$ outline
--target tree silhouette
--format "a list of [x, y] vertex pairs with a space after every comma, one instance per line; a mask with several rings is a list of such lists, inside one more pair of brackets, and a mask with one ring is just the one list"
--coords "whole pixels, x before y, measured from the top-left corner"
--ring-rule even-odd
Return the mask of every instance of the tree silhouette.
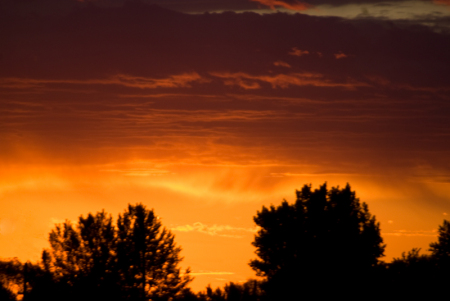
[[0, 260], [0, 300], [16, 300], [16, 296], [11, 289], [14, 287], [19, 287], [23, 289], [24, 285], [24, 281], [23, 264], [16, 258], [9, 260]]
[[320, 188], [313, 191], [310, 185], [305, 185], [301, 190], [296, 192], [297, 198], [295, 204], [289, 204], [284, 200], [280, 206], [263, 207], [254, 218], [255, 223], [260, 227], [252, 244], [257, 248], [256, 253], [259, 258], [251, 261], [250, 266], [256, 271], [258, 276], [263, 276], [267, 279], [266, 289], [269, 299], [288, 299], [302, 296], [306, 294], [320, 296], [329, 293], [333, 295], [355, 293], [358, 286], [362, 291], [366, 282], [370, 282], [369, 277], [374, 278], [379, 258], [383, 256], [385, 246], [380, 235], [379, 225], [371, 215], [366, 204], [360, 202], [348, 184], [343, 190], [336, 187], [329, 190], [324, 183]]
[[439, 226], [439, 230], [438, 241], [430, 244], [430, 250], [434, 259], [439, 262], [440, 265], [445, 265], [448, 269], [450, 266], [450, 223], [448, 220], [444, 220], [442, 225]]
[[429, 299], [430, 294], [433, 290], [435, 283], [438, 278], [436, 274], [437, 270], [431, 255], [419, 254], [420, 249], [414, 248], [407, 253], [403, 252], [401, 257], [393, 259], [391, 263], [389, 263], [386, 275], [386, 292], [389, 293], [392, 299], [419, 299], [423, 298]]
[[15, 295], [13, 292], [2, 283], [0, 283], [0, 300], [5, 301], [14, 301], [16, 300]]
[[42, 257], [42, 262], [46, 271], [52, 274], [55, 282], [58, 283], [60, 288], [66, 291], [69, 295], [68, 297], [75, 299], [80, 298], [97, 299], [101, 297], [112, 296], [117, 296], [117, 286], [115, 286], [117, 279], [117, 275], [115, 267], [116, 263], [115, 248], [115, 231], [111, 216], [110, 217], [104, 211], [94, 214], [89, 214], [86, 218], [80, 216], [77, 224], [73, 225], [70, 221], [56, 225], [49, 235], [51, 250], [44, 250]]
[[392, 262], [388, 266], [386, 277], [389, 280], [386, 286], [392, 298], [411, 299], [438, 299], [448, 293], [448, 284], [450, 280], [450, 221], [444, 220], [442, 225], [439, 226], [437, 242], [430, 243], [430, 254], [419, 255], [419, 249], [415, 248], [407, 253], [403, 253], [400, 258], [394, 258]]
[[238, 283], [230, 282], [226, 284], [223, 289], [219, 288], [213, 290], [210, 285], [208, 285], [205, 292], [199, 292], [196, 297], [196, 300], [201, 301], [256, 301], [260, 300], [263, 295], [263, 292], [261, 288], [261, 281], [250, 279], [243, 283]]
[[175, 246], [174, 239], [174, 235], [168, 230], [163, 228], [159, 219], [152, 210], [147, 210], [143, 205], [133, 206], [129, 205], [127, 210], [123, 214], [119, 216], [117, 223], [117, 249], [118, 269], [120, 276], [120, 285], [126, 292], [126, 297], [135, 300], [166, 300], [179, 294], [191, 280], [188, 268], [182, 276], [181, 270], [177, 266], [182, 259], [178, 256], [181, 248]]
[[438, 233], [438, 238], [437, 242], [431, 243], [430, 246], [431, 256], [430, 254], [431, 259], [434, 264], [434, 269], [433, 274], [429, 273], [428, 275], [433, 275], [433, 285], [428, 287], [433, 287], [437, 297], [441, 294], [448, 294], [448, 284], [450, 281], [450, 223], [448, 220], [444, 220], [442, 225], [439, 226]]
[[57, 225], [51, 232], [49, 238], [51, 249], [43, 251], [42, 260], [42, 265], [47, 273], [51, 274], [57, 289], [67, 295], [64, 299], [115, 300], [167, 300], [180, 294], [191, 279], [188, 268], [182, 275], [181, 270], [177, 266], [182, 259], [179, 256], [180, 248], [175, 246], [173, 234], [162, 226], [152, 210], [148, 210], [143, 204], [128, 205], [124, 213], [119, 215], [116, 225], [114, 225], [112, 218], [103, 211], [95, 214], [89, 214], [86, 218], [80, 216], [77, 225], [67, 222]]

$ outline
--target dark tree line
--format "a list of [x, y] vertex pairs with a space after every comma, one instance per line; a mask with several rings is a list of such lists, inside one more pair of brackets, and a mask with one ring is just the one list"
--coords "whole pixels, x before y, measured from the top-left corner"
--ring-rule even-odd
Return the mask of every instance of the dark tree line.
[[[66, 221], [65, 223], [56, 225], [49, 235], [50, 249], [42, 251], [42, 260], [37, 264], [13, 262], [3, 262], [5, 269], [3, 287], [10, 292], [12, 283], [19, 287], [24, 301], [35, 300], [169, 300], [182, 295], [191, 279], [189, 269], [182, 272], [178, 265], [182, 259], [179, 255], [181, 249], [175, 245], [174, 236], [170, 231], [163, 227], [153, 210], [149, 210], [142, 204], [129, 206], [118, 218], [116, 222], [103, 211], [85, 217], [81, 216], [76, 224]], [[8, 264], [14, 267], [8, 269]]]
[[131, 205], [115, 220], [104, 211], [79, 217], [77, 223], [66, 222], [55, 226], [49, 236], [50, 248], [43, 251], [41, 261], [37, 263], [22, 263], [16, 259], [0, 261], [0, 300], [15, 300], [19, 293], [24, 301], [45, 300], [102, 300], [243, 301], [341, 299], [352, 300], [390, 298], [435, 298], [447, 293], [447, 287], [450, 282], [450, 222], [445, 220], [440, 227], [437, 241], [430, 244], [429, 255], [419, 254], [420, 249], [414, 249], [388, 263], [381, 262], [385, 247], [381, 236], [379, 223], [369, 212], [367, 204], [360, 202], [348, 184], [345, 188], [334, 187], [329, 190], [325, 184], [314, 190], [308, 184], [295, 193], [297, 197], [293, 205], [284, 200], [279, 206], [264, 207], [255, 215], [254, 220], [259, 229], [252, 244], [256, 247], [257, 258], [249, 262], [261, 280], [249, 280], [244, 283], [228, 283], [222, 288], [213, 289], [209, 286], [202, 292], [194, 293], [187, 286], [191, 280], [189, 268], [182, 272], [178, 265], [182, 259], [179, 255], [181, 249], [175, 245], [173, 234], [163, 226], [154, 212], [141, 204]]

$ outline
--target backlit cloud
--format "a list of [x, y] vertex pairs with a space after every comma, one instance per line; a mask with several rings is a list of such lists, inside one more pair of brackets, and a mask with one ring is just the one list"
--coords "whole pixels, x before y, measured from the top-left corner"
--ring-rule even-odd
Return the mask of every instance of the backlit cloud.
[[209, 271], [203, 271], [201, 270], [197, 272], [195, 271], [190, 273], [190, 275], [195, 276], [213, 275], [232, 275], [236, 273], [231, 272], [225, 272], [217, 271], [219, 272]]
[[90, 79], [86, 80], [64, 79], [42, 79], [20, 78], [0, 78], [0, 87], [14, 89], [20, 89], [37, 88], [46, 85], [68, 84], [73, 85], [115, 85], [134, 88], [144, 89], [167, 88], [182, 88], [191, 87], [191, 83], [198, 82], [203, 83], [208, 81], [204, 79], [197, 73], [185, 73], [183, 74], [175, 75], [165, 78], [152, 78], [132, 76], [123, 74], [118, 74], [105, 79]]
[[293, 50], [289, 52], [290, 55], [297, 56], [301, 56], [310, 54], [310, 52], [306, 50], [301, 50], [295, 47], [291, 49]]
[[217, 225], [215, 224], [211, 226], [206, 225], [200, 222], [195, 223], [191, 225], [178, 226], [170, 229], [174, 231], [186, 232], [190, 232], [194, 231], [214, 236], [218, 236], [234, 238], [240, 238], [244, 237], [242, 233], [256, 233], [258, 228], [247, 228], [235, 227], [228, 225]]
[[275, 63], [274, 61], [274, 66], [281, 67], [291, 68], [291, 66], [287, 63], [283, 61], [276, 61]]
[[414, 237], [421, 236], [427, 236], [434, 237], [438, 235], [437, 230], [426, 231], [420, 230], [415, 231], [413, 230], [395, 230], [391, 232], [382, 232], [382, 235], [395, 236], [410, 236]]
[[163, 176], [172, 174], [173, 173], [167, 170], [155, 169], [133, 168], [135, 169], [108, 169], [102, 170], [100, 171], [108, 172], [117, 173], [121, 174], [125, 176], [140, 176], [144, 177], [151, 176]]
[[256, 2], [269, 7], [272, 9], [276, 9], [276, 7], [282, 7], [293, 10], [302, 11], [309, 9], [314, 6], [310, 4], [302, 2], [295, 0], [250, 0]]
[[246, 89], [260, 89], [263, 83], [268, 84], [273, 88], [287, 88], [291, 86], [303, 86], [326, 87], [336, 87], [350, 89], [354, 89], [358, 87], [363, 87], [368, 86], [368, 84], [351, 80], [342, 83], [326, 79], [324, 75], [311, 73], [295, 73], [271, 75], [251, 75], [244, 73], [223, 73], [215, 72], [210, 74], [223, 80], [225, 85], [236, 86]]
[[349, 56], [341, 52], [338, 53], [334, 54], [334, 55], [336, 59], [340, 59], [348, 57]]

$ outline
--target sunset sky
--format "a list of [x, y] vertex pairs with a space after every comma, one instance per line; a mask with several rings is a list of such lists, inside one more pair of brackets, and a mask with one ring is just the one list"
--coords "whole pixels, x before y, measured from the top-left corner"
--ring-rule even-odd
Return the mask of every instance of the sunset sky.
[[252, 218], [261, 207], [295, 200], [295, 190], [310, 182], [315, 188], [327, 181], [329, 187], [349, 184], [380, 223], [383, 238], [387, 245], [384, 260], [388, 261], [417, 246], [426, 252], [429, 243], [435, 241], [437, 228], [450, 213], [450, 0], [385, 1], [367, 0], [150, 0], [133, 1], [111, 0], [0, 0], [0, 257], [37, 261], [43, 248], [48, 248], [48, 234], [55, 224], [104, 209], [115, 217], [130, 203], [142, 203], [155, 210], [165, 227], [172, 229], [178, 245], [182, 247], [183, 267], [191, 267], [195, 279], [191, 286], [196, 292], [211, 283], [213, 287], [224, 285], [228, 281], [243, 281], [255, 275], [247, 263], [256, 256], [252, 244], [256, 228]]

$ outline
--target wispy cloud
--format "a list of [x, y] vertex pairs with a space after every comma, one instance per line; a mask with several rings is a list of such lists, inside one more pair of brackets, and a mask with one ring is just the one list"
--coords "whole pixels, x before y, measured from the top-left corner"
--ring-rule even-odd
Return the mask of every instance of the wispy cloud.
[[291, 68], [291, 66], [287, 63], [283, 61], [276, 61], [275, 63], [274, 61], [274, 66], [281, 67]]
[[241, 72], [237, 73], [213, 72], [210, 75], [223, 79], [225, 85], [234, 86], [239, 86], [245, 89], [260, 89], [262, 83], [269, 84], [274, 88], [287, 88], [291, 86], [304, 86], [327, 87], [336, 87], [348, 89], [355, 89], [356, 87], [369, 86], [368, 84], [356, 81], [357, 80], [348, 80], [345, 82], [336, 82], [329, 79], [326, 79], [324, 75], [316, 73], [295, 73], [271, 75], [252, 75]]
[[433, 237], [438, 235], [436, 234], [438, 234], [436, 229], [430, 231], [418, 230], [417, 231], [411, 230], [395, 230], [391, 232], [383, 232], [382, 235], [395, 236], [413, 236], [411, 237], [418, 236], [431, 236]]
[[193, 82], [206, 82], [209, 80], [202, 78], [197, 72], [174, 75], [164, 78], [154, 78], [134, 76], [123, 74], [119, 74], [103, 79], [88, 79], [84, 80], [68, 79], [43, 79], [21, 78], [0, 78], [0, 87], [4, 88], [17, 89], [37, 88], [49, 85], [67, 84], [72, 85], [116, 85], [134, 88], [146, 89], [165, 88], [183, 88], [190, 87]]
[[[281, 173], [282, 172], [279, 172], [275, 173], [270, 173], [270, 176], [273, 177], [313, 177], [318, 176], [316, 177], [329, 176], [344, 176], [355, 175], [357, 174], [347, 173], [340, 173], [336, 172], [336, 173], [331, 172], [327, 172], [307, 173], [291, 173], [287, 172]], [[358, 176], [362, 176], [362, 174], [358, 174]]]
[[337, 60], [338, 59], [346, 58], [349, 56], [345, 54], [342, 52], [338, 52], [340, 53], [335, 53], [334, 56]]
[[189, 274], [194, 276], [211, 275], [232, 275], [236, 273], [230, 272], [221, 271], [217, 272], [211, 271], [205, 271], [201, 270], [198, 272], [192, 272]]
[[154, 169], [137, 168], [133, 169], [105, 169], [100, 171], [108, 172], [117, 173], [121, 174], [125, 176], [161, 176], [173, 174], [173, 173], [167, 170]]
[[301, 50], [296, 47], [293, 47], [291, 52], [289, 52], [290, 55], [297, 56], [301, 56], [310, 54], [310, 52], [306, 50]]
[[206, 225], [200, 222], [196, 222], [191, 225], [187, 225], [179, 226], [171, 228], [171, 230], [175, 231], [186, 232], [192, 232], [194, 231], [214, 236], [218, 236], [236, 238], [240, 238], [244, 237], [243, 233], [255, 233], [257, 230], [257, 228], [249, 228], [235, 227], [228, 225], [217, 225], [215, 224], [211, 226]]
[[261, 4], [269, 7], [272, 9], [276, 9], [276, 7], [282, 7], [293, 10], [302, 11], [306, 10], [313, 7], [311, 4], [305, 3], [295, 0], [251, 0], [251, 1], [260, 3]]

